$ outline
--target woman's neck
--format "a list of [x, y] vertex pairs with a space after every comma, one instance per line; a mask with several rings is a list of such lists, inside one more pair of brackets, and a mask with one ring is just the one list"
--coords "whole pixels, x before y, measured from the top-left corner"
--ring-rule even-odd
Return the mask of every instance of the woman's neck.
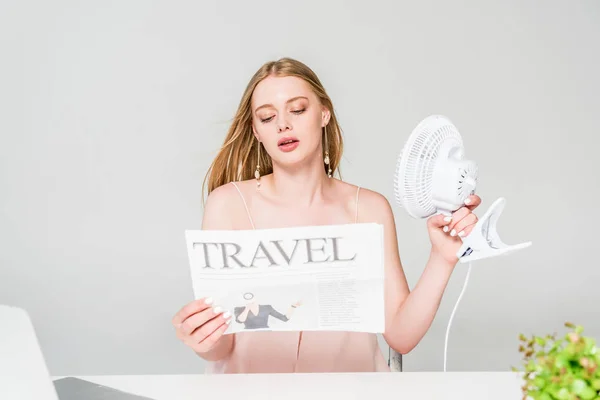
[[327, 176], [324, 169], [323, 160], [319, 158], [315, 158], [314, 160], [305, 164], [300, 167], [294, 167], [286, 168], [273, 165], [273, 174], [269, 175], [268, 189], [271, 195], [280, 202], [287, 204], [292, 204], [302, 206], [309, 206], [314, 203], [321, 201], [325, 197], [324, 192], [334, 183]]

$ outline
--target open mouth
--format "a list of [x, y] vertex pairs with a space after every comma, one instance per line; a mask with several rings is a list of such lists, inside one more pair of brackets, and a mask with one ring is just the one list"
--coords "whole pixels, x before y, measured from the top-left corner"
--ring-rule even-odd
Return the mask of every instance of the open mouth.
[[298, 140], [294, 138], [284, 138], [286, 139], [282, 139], [278, 142], [278, 146], [282, 147], [283, 146], [284, 146], [299, 142], [298, 141]]

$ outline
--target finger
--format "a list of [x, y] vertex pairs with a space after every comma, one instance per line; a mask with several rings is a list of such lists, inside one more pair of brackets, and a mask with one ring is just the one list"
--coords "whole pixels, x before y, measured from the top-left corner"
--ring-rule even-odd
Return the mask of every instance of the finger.
[[448, 229], [444, 231], [447, 232], [451, 232], [454, 228], [458, 222], [459, 223], [463, 218], [470, 214], [470, 210], [466, 207], [462, 207], [456, 211], [452, 214], [452, 220], [447, 226]]
[[465, 199], [465, 203], [466, 207], [470, 209], [471, 211], [481, 204], [481, 198], [477, 195], [474, 194], [469, 196]]
[[231, 320], [231, 313], [227, 312], [216, 316], [218, 317], [213, 318], [202, 325], [196, 330], [193, 333], [190, 337], [190, 341], [197, 344], [202, 342], [214, 332], [224, 324]]
[[475, 223], [479, 220], [475, 214], [471, 213], [470, 213], [455, 225], [453, 229], [451, 230], [450, 235], [455, 237], [458, 233], [458, 236], [464, 236], [464, 233], [462, 233], [467, 226], [477, 224]]
[[214, 331], [209, 335], [200, 343], [204, 351], [210, 350], [217, 342], [223, 335], [229, 326], [229, 323], [224, 323], [221, 325]]
[[[461, 237], [465, 237], [469, 236], [469, 235], [475, 227], [476, 224], [472, 224], [467, 226], [463, 229], [463, 230], [459, 232], [459, 233]], [[462, 235], [461, 233], [462, 231]]]
[[447, 216], [443, 214], [438, 214], [429, 218], [427, 222], [430, 227], [435, 228], [440, 228], [450, 223], [452, 219], [452, 217], [451, 216]]
[[219, 307], [215, 307], [206, 309], [198, 313], [192, 315], [183, 321], [180, 327], [180, 330], [183, 336], [187, 336], [192, 335], [193, 332], [204, 324], [213, 319], [224, 311]]
[[172, 324], [177, 328], [182, 324], [184, 320], [188, 318], [192, 315], [196, 313], [200, 312], [210, 307], [213, 301], [213, 298], [204, 298], [193, 301], [185, 306], [174, 316], [172, 320]]

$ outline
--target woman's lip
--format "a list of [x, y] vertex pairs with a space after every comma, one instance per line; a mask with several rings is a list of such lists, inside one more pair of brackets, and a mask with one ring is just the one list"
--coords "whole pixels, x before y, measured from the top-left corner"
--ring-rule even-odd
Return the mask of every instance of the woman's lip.
[[278, 142], [278, 146], [283, 145], [281, 144], [287, 141], [291, 141], [298, 142], [298, 139], [294, 137], [283, 137], [285, 138], [281, 138]]
[[296, 149], [299, 145], [299, 141], [295, 141], [290, 143], [281, 145], [278, 146], [279, 149], [284, 152], [290, 152]]

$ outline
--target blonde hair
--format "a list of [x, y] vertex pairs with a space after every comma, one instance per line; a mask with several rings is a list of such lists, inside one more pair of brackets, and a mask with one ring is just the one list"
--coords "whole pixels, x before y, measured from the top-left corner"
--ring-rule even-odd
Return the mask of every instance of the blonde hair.
[[[342, 132], [336, 117], [332, 102], [316, 74], [306, 65], [296, 60], [289, 58], [281, 58], [281, 59], [263, 64], [253, 76], [245, 89], [237, 110], [223, 144], [208, 170], [203, 183], [203, 191], [208, 182], [208, 194], [218, 187], [233, 181], [245, 180], [253, 178], [258, 159], [258, 147], [263, 145], [255, 139], [252, 129], [252, 118], [251, 99], [256, 86], [264, 79], [270, 76], [282, 77], [287, 76], [292, 76], [300, 78], [307, 82], [320, 101], [330, 112], [330, 119], [322, 134], [327, 135], [326, 142], [322, 140], [323, 146], [327, 143], [332, 174], [337, 171], [339, 176], [339, 165], [343, 149]], [[260, 174], [265, 175], [273, 172], [272, 161], [263, 146], [260, 150]], [[326, 173], [328, 169], [327, 165], [323, 164]]]

